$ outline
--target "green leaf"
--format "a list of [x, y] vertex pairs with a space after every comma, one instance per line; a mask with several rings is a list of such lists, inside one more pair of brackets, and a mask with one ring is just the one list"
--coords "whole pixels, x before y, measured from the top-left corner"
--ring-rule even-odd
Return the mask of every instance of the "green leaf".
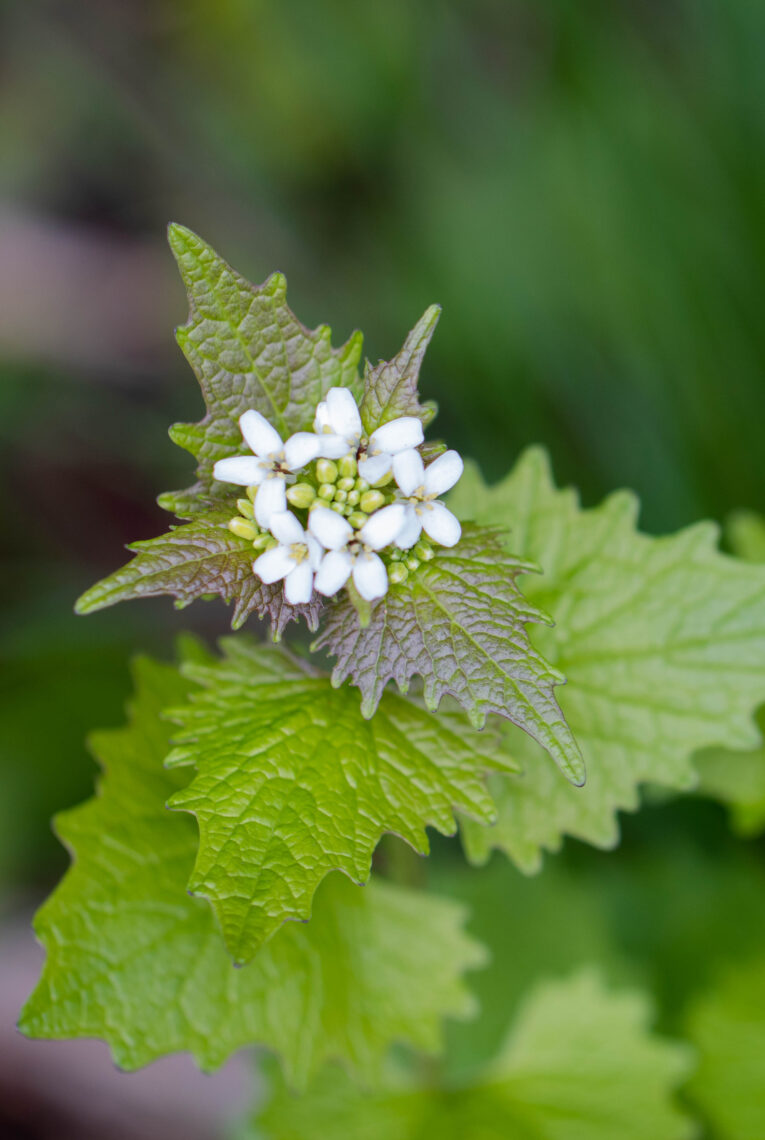
[[439, 1087], [400, 1079], [378, 1094], [365, 1096], [338, 1070], [324, 1072], [305, 1097], [296, 1099], [279, 1088], [256, 1124], [269, 1140], [334, 1140], [363, 1136], [365, 1140], [545, 1140], [681, 1140], [695, 1133], [689, 1118], [675, 1106], [673, 1092], [690, 1068], [686, 1048], [660, 1039], [649, 1031], [650, 1005], [641, 993], [609, 993], [594, 974], [586, 971], [565, 981], [539, 984], [521, 1008], [501, 1054], [472, 1083]]
[[196, 599], [217, 594], [227, 602], [233, 601], [232, 627], [238, 629], [251, 614], [270, 619], [274, 637], [278, 639], [289, 621], [304, 617], [310, 629], [317, 630], [322, 601], [316, 594], [308, 605], [292, 606], [285, 601], [282, 581], [269, 586], [254, 575], [252, 567], [256, 555], [250, 542], [231, 533], [227, 526], [231, 512], [210, 511], [151, 540], [130, 544], [129, 549], [137, 552], [131, 562], [96, 584], [79, 598], [75, 608], [79, 614], [87, 614], [125, 600], [169, 594], [177, 597], [180, 608]]
[[188, 787], [174, 795], [169, 806], [193, 812], [199, 824], [200, 846], [188, 889], [212, 901], [228, 947], [237, 962], [246, 962], [286, 919], [309, 919], [314, 891], [327, 873], [338, 868], [358, 883], [368, 878], [372, 853], [384, 832], [397, 833], [419, 852], [428, 852], [427, 825], [449, 835], [455, 830], [453, 808], [487, 821], [493, 817], [493, 806], [485, 786], [485, 769], [494, 766], [495, 741], [455, 723], [450, 716], [436, 717], [412, 701], [386, 694], [373, 721], [363, 721], [353, 692], [333, 689], [327, 676], [314, 672], [279, 649], [240, 638], [224, 641], [225, 658], [212, 666], [190, 666], [188, 675], [204, 687], [186, 708], [169, 713], [184, 729], [167, 761], [169, 765], [195, 764], [198, 773]]
[[127, 728], [95, 734], [92, 744], [105, 769], [97, 798], [57, 818], [57, 831], [73, 855], [72, 868], [36, 917], [36, 930], [48, 953], [41, 981], [23, 1011], [20, 1027], [28, 1036], [45, 1038], [98, 1037], [108, 1041], [117, 1065], [132, 1070], [172, 1051], [190, 1051], [204, 1069], [215, 1068], [240, 1046], [259, 1042], [281, 1053], [288, 1082], [301, 1084], [328, 1058], [342, 1059], [359, 1079], [374, 1080], [389, 1044], [396, 1040], [430, 1052], [440, 1048], [442, 1018], [469, 1016], [474, 1006], [460, 975], [483, 962], [482, 947], [463, 933], [464, 909], [455, 903], [379, 882], [358, 889], [341, 875], [330, 875], [319, 891], [310, 925], [290, 923], [273, 938], [249, 967], [233, 969], [209, 905], [188, 896], [185, 885], [197, 850], [197, 829], [190, 817], [166, 811], [164, 802], [179, 786], [183, 775], [162, 768], [171, 730], [161, 710], [186, 698], [192, 685], [173, 668], [143, 660], [136, 665], [137, 691]]
[[198, 483], [187, 491], [162, 496], [161, 504], [186, 518], [204, 507], [204, 499], [231, 498], [231, 488], [213, 481], [212, 468], [216, 460], [246, 451], [237, 422], [243, 412], [253, 407], [267, 418], [285, 439], [292, 432], [311, 429], [316, 406], [331, 386], [349, 386], [359, 395], [358, 367], [363, 339], [357, 332], [340, 349], [332, 349], [330, 329], [324, 325], [311, 332], [298, 321], [286, 303], [286, 280], [281, 273], [273, 273], [262, 286], [253, 286], [226, 263], [201, 239], [181, 225], [170, 225], [169, 240], [188, 292], [190, 311], [188, 323], [177, 331], [177, 340], [199, 380], [207, 411], [200, 424], [176, 424], [170, 433], [174, 441], [194, 455], [198, 464]]
[[523, 776], [493, 777], [490, 786], [499, 810], [499, 823], [491, 829], [465, 826], [466, 845], [472, 860], [483, 861], [494, 846], [503, 849], [525, 870], [538, 867], [542, 848], [557, 850], [565, 833], [607, 848], [618, 840], [616, 811], [637, 807], [639, 785], [646, 781], [685, 790], [696, 782], [692, 753], [716, 743], [743, 749], [759, 742], [752, 714], [765, 695], [765, 568], [740, 562], [718, 553], [716, 527], [705, 522], [668, 537], [651, 538], [636, 531], [637, 502], [632, 494], [619, 492], [594, 509], [582, 510], [574, 491], [555, 489], [544, 452], [535, 448], [524, 453], [511, 474], [495, 487], [487, 488], [474, 468], [467, 470], [449, 503], [462, 517], [504, 524], [510, 528], [509, 548], [544, 567], [544, 574], [523, 581], [531, 601], [553, 614], [554, 629], [534, 628], [534, 645], [568, 678], [559, 703], [582, 749], [588, 784], [577, 790], [565, 782], [525, 736], [506, 731], [505, 748], [524, 765]]
[[369, 624], [363, 629], [353, 606], [344, 598], [330, 609], [315, 648], [326, 648], [337, 660], [332, 676], [338, 686], [348, 677], [362, 690], [362, 715], [372, 717], [388, 681], [393, 679], [404, 693], [416, 673], [423, 678], [425, 700], [429, 708], [436, 709], [444, 694], [452, 696], [468, 710], [472, 722], [479, 727], [491, 711], [511, 720], [541, 743], [572, 781], [581, 782], [584, 774], [578, 747], [556, 703], [552, 688], [565, 679], [530, 646], [524, 625], [547, 620], [538, 608], [528, 603], [515, 584], [515, 576], [536, 568], [504, 552], [498, 534], [492, 530], [466, 525], [460, 543], [452, 549], [439, 549], [434, 558], [373, 606]]
[[436, 415], [437, 407], [431, 400], [424, 405], [419, 402], [418, 380], [421, 364], [441, 313], [440, 306], [431, 305], [409, 334], [400, 352], [389, 362], [381, 361], [374, 369], [367, 363], [365, 371], [363, 396], [359, 407], [363, 426], [368, 435], [383, 424], [402, 416], [413, 416], [419, 418], [426, 427]]
[[686, 1031], [698, 1054], [698, 1068], [687, 1090], [687, 1095], [694, 1105], [701, 1109], [713, 1128], [716, 1140], [760, 1140], [765, 1134], [765, 1082], [763, 1078], [763, 1059], [765, 1055], [765, 959], [758, 957], [748, 963], [738, 963], [723, 974], [713, 988], [694, 1003], [687, 1020]]

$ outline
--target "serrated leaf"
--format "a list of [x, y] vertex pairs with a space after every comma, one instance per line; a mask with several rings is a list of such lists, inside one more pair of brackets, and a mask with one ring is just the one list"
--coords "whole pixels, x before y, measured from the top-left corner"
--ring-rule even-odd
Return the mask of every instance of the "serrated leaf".
[[682, 1140], [695, 1134], [691, 1120], [676, 1106], [673, 1093], [690, 1068], [689, 1050], [655, 1036], [649, 1029], [650, 1005], [640, 992], [609, 993], [593, 973], [585, 972], [565, 981], [538, 984], [522, 1007], [498, 1058], [470, 1084], [431, 1086], [402, 1078], [374, 1096], [365, 1095], [339, 1071], [326, 1070], [304, 1098], [289, 1097], [280, 1086], [257, 1122], [258, 1131], [250, 1133], [272, 1140], [338, 1140], [363, 1136], [365, 1140], [535, 1140]]
[[437, 408], [434, 402], [420, 403], [418, 386], [421, 364], [441, 313], [440, 306], [432, 305], [426, 311], [423, 316], [408, 335], [400, 352], [389, 362], [381, 361], [373, 368], [367, 363], [365, 371], [363, 396], [360, 405], [360, 413], [364, 430], [369, 434], [387, 422], [402, 416], [413, 416], [419, 418], [426, 427], [436, 415]]
[[231, 488], [214, 482], [211, 470], [216, 460], [245, 451], [237, 419], [251, 407], [263, 414], [284, 438], [297, 431], [311, 428], [316, 406], [331, 386], [349, 386], [359, 395], [358, 365], [363, 340], [357, 332], [340, 349], [333, 349], [328, 326], [309, 331], [294, 315], [286, 303], [286, 280], [281, 273], [273, 273], [262, 286], [254, 286], [234, 270], [205, 242], [185, 227], [171, 224], [168, 237], [188, 292], [190, 311], [188, 323], [177, 331], [177, 339], [200, 383], [207, 411], [200, 424], [176, 424], [170, 433], [175, 442], [192, 453], [198, 462], [198, 484], [186, 492], [172, 492], [161, 500], [185, 517], [203, 507], [205, 498], [231, 497]]
[[79, 614], [87, 614], [125, 600], [171, 594], [184, 606], [199, 598], [214, 594], [233, 604], [232, 626], [236, 629], [252, 614], [270, 619], [274, 637], [279, 638], [288, 622], [303, 617], [312, 631], [317, 629], [322, 603], [316, 594], [308, 605], [292, 606], [285, 601], [282, 582], [268, 586], [255, 576], [252, 566], [255, 555], [251, 543], [231, 533], [226, 526], [231, 513], [220, 511], [209, 511], [155, 539], [131, 544], [129, 548], [137, 553], [128, 564], [96, 584], [79, 598], [75, 608]]
[[616, 811], [637, 807], [639, 784], [648, 781], [683, 790], [696, 782], [692, 753], [716, 743], [735, 748], [751, 747], [759, 741], [752, 714], [765, 695], [765, 569], [719, 554], [716, 527], [703, 523], [666, 537], [652, 538], [636, 531], [637, 502], [631, 494], [619, 492], [594, 509], [581, 510], [575, 492], [554, 487], [545, 453], [536, 448], [524, 453], [512, 473], [499, 485], [487, 489], [475, 470], [467, 470], [449, 503], [463, 517], [506, 524], [509, 548], [544, 567], [543, 575], [524, 579], [524, 591], [555, 618], [553, 629], [534, 628], [533, 639], [540, 652], [565, 673], [568, 681], [559, 702], [582, 750], [588, 777], [584, 789], [571, 788], [527, 738], [510, 730], [504, 746], [524, 765], [523, 776], [492, 777], [490, 785], [499, 810], [499, 821], [491, 830], [465, 825], [466, 844], [472, 860], [483, 861], [494, 846], [503, 849], [526, 870], [538, 867], [542, 848], [557, 850], [565, 833], [607, 848], [618, 840]]
[[449, 835], [455, 828], [453, 808], [488, 821], [494, 809], [486, 790], [484, 772], [494, 765], [494, 743], [448, 717], [436, 717], [412, 701], [388, 693], [372, 722], [361, 718], [355, 693], [333, 689], [327, 676], [313, 672], [281, 650], [238, 637], [224, 642], [225, 659], [211, 666], [190, 666], [189, 675], [203, 687], [186, 707], [170, 713], [183, 728], [168, 765], [195, 764], [198, 773], [187, 788], [174, 794], [169, 806], [193, 812], [199, 824], [200, 845], [189, 889], [211, 900], [234, 960], [246, 962], [286, 919], [308, 919], [315, 889], [328, 872], [337, 868], [359, 883], [367, 878], [374, 849], [383, 833], [394, 832], [422, 853], [428, 852], [427, 825]]
[[763, 1077], [763, 1059], [765, 1055], [765, 958], [758, 958], [730, 967], [718, 978], [716, 985], [694, 1003], [687, 1017], [686, 1032], [698, 1055], [698, 1067], [686, 1091], [692, 1105], [702, 1110], [717, 1140], [760, 1140], [765, 1134], [765, 1081]]
[[452, 696], [467, 709], [473, 723], [481, 726], [490, 712], [510, 719], [540, 743], [573, 781], [581, 782], [584, 774], [579, 750], [553, 695], [553, 688], [565, 679], [530, 646], [525, 624], [547, 620], [542, 612], [523, 597], [515, 583], [515, 576], [535, 568], [506, 553], [495, 530], [467, 525], [459, 544], [452, 549], [438, 549], [435, 558], [373, 605], [370, 623], [362, 629], [357, 613], [345, 598], [331, 608], [316, 644], [337, 658], [332, 681], [339, 686], [347, 677], [362, 690], [362, 715], [372, 716], [390, 679], [405, 693], [412, 677], [418, 674], [423, 678], [425, 701], [435, 709], [444, 695]]
[[190, 1051], [205, 1070], [215, 1068], [240, 1046], [260, 1042], [280, 1053], [288, 1082], [300, 1085], [329, 1058], [341, 1059], [359, 1079], [374, 1080], [390, 1043], [397, 1040], [430, 1052], [441, 1047], [442, 1018], [468, 1016], [474, 1007], [461, 973], [483, 963], [482, 947], [463, 933], [464, 909], [451, 902], [379, 882], [359, 889], [339, 875], [330, 875], [319, 891], [311, 924], [289, 924], [243, 969], [234, 970], [208, 904], [187, 896], [186, 883], [197, 849], [197, 829], [190, 817], [166, 811], [165, 800], [181, 785], [182, 774], [162, 768], [172, 730], [161, 710], [186, 698], [192, 685], [173, 668], [145, 660], [136, 664], [137, 691], [127, 728], [95, 734], [92, 744], [105, 769], [98, 797], [58, 817], [57, 830], [74, 857], [71, 869], [36, 918], [35, 928], [48, 953], [41, 981], [23, 1011], [20, 1027], [28, 1036], [45, 1038], [100, 1037], [108, 1042], [117, 1065], [132, 1070], [172, 1051]]

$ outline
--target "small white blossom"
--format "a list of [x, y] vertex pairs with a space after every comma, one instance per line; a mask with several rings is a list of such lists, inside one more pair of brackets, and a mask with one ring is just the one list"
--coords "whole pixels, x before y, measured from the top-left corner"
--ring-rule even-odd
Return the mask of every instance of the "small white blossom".
[[385, 565], [376, 552], [394, 541], [405, 520], [405, 508], [400, 504], [392, 504], [373, 513], [357, 533], [347, 521], [332, 510], [319, 506], [312, 509], [309, 516], [309, 530], [327, 551], [316, 574], [315, 589], [326, 596], [332, 596], [345, 585], [351, 575], [355, 586], [362, 598], [371, 601], [383, 596], [388, 590], [388, 577]]
[[338, 459], [351, 452], [358, 455], [358, 474], [370, 484], [375, 483], [391, 470], [393, 456], [422, 443], [424, 438], [422, 423], [415, 417], [400, 417], [376, 429], [366, 442], [363, 437], [363, 429], [358, 406], [349, 388], [335, 387], [328, 391], [325, 400], [318, 405], [313, 427], [321, 440], [321, 456], [330, 459]]
[[322, 552], [319, 542], [303, 529], [296, 517], [289, 510], [271, 514], [270, 529], [279, 544], [263, 553], [253, 564], [253, 570], [267, 585], [284, 578], [284, 589], [286, 600], [293, 605], [305, 604], [309, 602], [313, 591], [315, 571], [319, 568]]
[[396, 544], [403, 549], [409, 549], [417, 542], [423, 529], [434, 542], [447, 547], [454, 546], [460, 539], [461, 527], [459, 522], [443, 503], [437, 501], [439, 495], [452, 488], [461, 477], [464, 467], [462, 459], [456, 451], [452, 450], [446, 452], [425, 468], [420, 454], [413, 449], [394, 456], [393, 463], [394, 476], [400, 490], [405, 497], [405, 520], [401, 531], [396, 538]]
[[286, 511], [286, 482], [288, 477], [320, 455], [320, 441], [318, 436], [308, 432], [296, 432], [284, 443], [276, 430], [258, 411], [248, 409], [239, 419], [240, 430], [253, 455], [225, 458], [215, 463], [213, 473], [216, 479], [242, 486], [256, 485], [258, 489], [254, 506], [256, 519], [261, 527], [269, 528], [272, 515]]

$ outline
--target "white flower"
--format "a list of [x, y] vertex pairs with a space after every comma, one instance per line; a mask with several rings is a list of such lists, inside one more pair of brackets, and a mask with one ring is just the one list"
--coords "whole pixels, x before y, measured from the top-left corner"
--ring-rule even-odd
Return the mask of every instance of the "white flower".
[[337, 593], [352, 574], [354, 585], [363, 599], [371, 601], [384, 595], [389, 587], [386, 566], [376, 552], [394, 541], [405, 520], [405, 508], [400, 504], [392, 504], [373, 513], [357, 533], [347, 521], [332, 510], [319, 506], [311, 510], [308, 523], [309, 529], [327, 551], [316, 574], [315, 589], [328, 597]]
[[240, 431], [254, 455], [225, 458], [216, 462], [213, 471], [214, 477], [221, 481], [243, 486], [258, 485], [254, 506], [256, 520], [262, 528], [269, 528], [272, 514], [286, 511], [286, 478], [319, 456], [321, 442], [318, 436], [308, 432], [296, 432], [284, 443], [276, 430], [258, 411], [248, 409], [239, 419]]
[[349, 388], [335, 387], [328, 391], [325, 400], [318, 405], [313, 427], [321, 440], [321, 456], [335, 460], [351, 452], [358, 453], [358, 469], [360, 477], [371, 484], [375, 483], [391, 470], [392, 456], [421, 444], [424, 438], [422, 424], [416, 417], [400, 417], [378, 428], [365, 440], [358, 406]]
[[461, 527], [459, 522], [443, 503], [436, 501], [439, 495], [453, 487], [462, 475], [464, 464], [458, 453], [453, 450], [445, 452], [426, 468], [418, 451], [410, 450], [393, 457], [394, 476], [400, 490], [406, 498], [406, 516], [403, 528], [396, 538], [396, 545], [406, 550], [417, 542], [423, 529], [433, 541], [443, 546], [452, 547], [460, 540]]
[[304, 531], [296, 517], [289, 510], [271, 514], [270, 529], [279, 544], [263, 553], [253, 564], [253, 570], [267, 585], [284, 578], [284, 589], [286, 600], [293, 605], [305, 604], [310, 601], [314, 583], [314, 573], [319, 567], [322, 553], [320, 545], [312, 535]]

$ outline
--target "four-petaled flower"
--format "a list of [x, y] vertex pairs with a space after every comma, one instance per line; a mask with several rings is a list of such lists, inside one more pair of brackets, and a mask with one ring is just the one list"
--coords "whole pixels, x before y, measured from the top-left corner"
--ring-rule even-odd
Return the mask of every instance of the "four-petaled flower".
[[[303, 529], [295, 515], [285, 510], [271, 515], [269, 524], [272, 534], [278, 540], [278, 545], [264, 552], [253, 564], [253, 570], [267, 585], [284, 578], [284, 589], [286, 600], [293, 605], [307, 604], [311, 600], [314, 584], [314, 574], [320, 565], [322, 552], [321, 547], [315, 537]], [[327, 511], [334, 519], [339, 517], [332, 512]]]
[[368, 440], [364, 438], [359, 409], [351, 392], [347, 388], [335, 387], [328, 391], [325, 400], [318, 405], [313, 426], [321, 441], [321, 456], [330, 459], [338, 459], [351, 452], [358, 457], [358, 474], [370, 484], [376, 483], [391, 470], [393, 456], [418, 446], [424, 439], [422, 424], [416, 417], [403, 416], [391, 421], [372, 432]]
[[403, 549], [411, 548], [418, 540], [423, 529], [434, 542], [447, 547], [454, 546], [460, 539], [461, 527], [459, 522], [443, 503], [436, 501], [438, 496], [454, 486], [462, 474], [464, 466], [460, 455], [454, 450], [447, 451], [426, 468], [418, 451], [410, 450], [393, 457], [393, 470], [396, 483], [406, 499], [406, 517], [403, 528], [396, 538], [396, 545]]
[[363, 599], [372, 601], [384, 595], [388, 588], [388, 576], [385, 564], [376, 552], [394, 541], [404, 522], [406, 512], [403, 504], [392, 504], [374, 512], [357, 533], [344, 518], [324, 507], [318, 505], [310, 511], [308, 524], [309, 530], [327, 551], [317, 572], [314, 585], [318, 592], [331, 597], [341, 589], [352, 575], [354, 585]]
[[258, 411], [248, 409], [238, 420], [244, 440], [254, 454], [250, 456], [238, 456], [221, 459], [214, 464], [213, 475], [218, 480], [244, 486], [258, 485], [254, 507], [256, 520], [262, 528], [269, 528], [273, 514], [286, 511], [286, 479], [320, 455], [320, 438], [309, 432], [296, 432], [284, 443], [276, 430]]

